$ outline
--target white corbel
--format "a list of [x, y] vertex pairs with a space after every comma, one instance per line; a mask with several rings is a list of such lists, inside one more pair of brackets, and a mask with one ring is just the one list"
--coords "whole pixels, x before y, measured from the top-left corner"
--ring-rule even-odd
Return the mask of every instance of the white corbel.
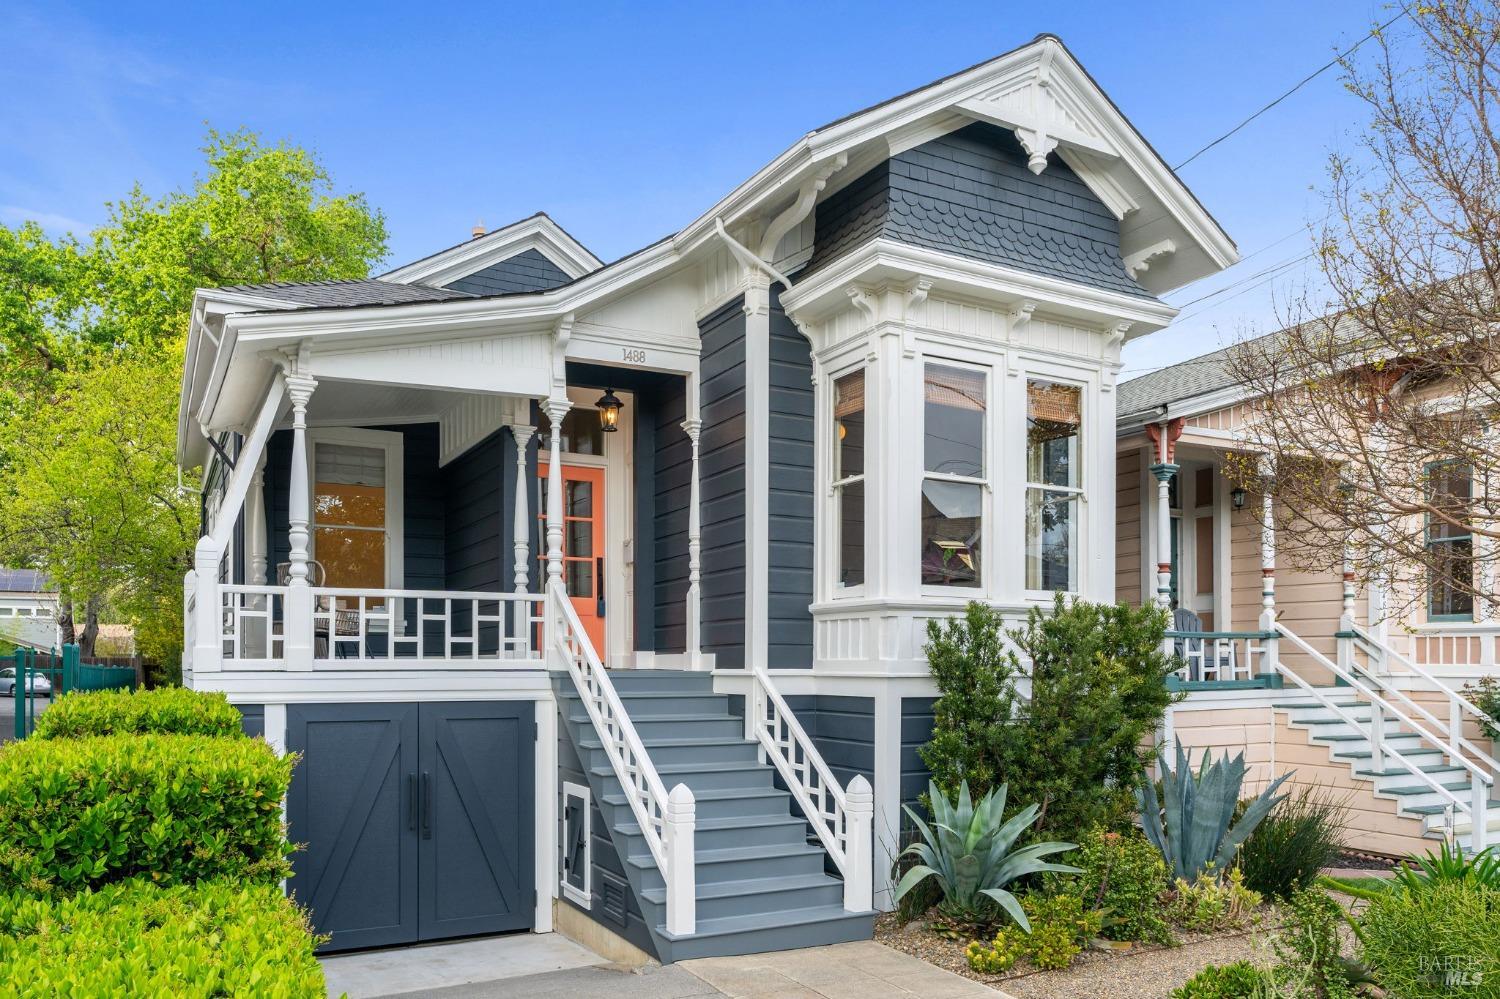
[[1015, 135], [1029, 156], [1027, 165], [1033, 174], [1039, 175], [1046, 169], [1048, 155], [1057, 148], [1058, 139], [1039, 127], [1016, 128]]
[[813, 176], [803, 183], [794, 202], [769, 224], [761, 240], [759, 258], [767, 263], [773, 260], [776, 249], [782, 238], [805, 219], [815, 205], [817, 196], [825, 187], [832, 174], [844, 168], [848, 161], [847, 154], [841, 152], [817, 169]]
[[1124, 267], [1131, 278], [1135, 279], [1148, 270], [1153, 259], [1160, 256], [1167, 256], [1175, 253], [1176, 247], [1175, 241], [1171, 239], [1163, 239], [1142, 249], [1126, 255], [1123, 259]]
[[1011, 339], [1015, 338], [1030, 321], [1038, 305], [1035, 300], [1023, 299], [1015, 304], [1005, 314], [1008, 321], [1008, 332]]
[[553, 332], [552, 367], [552, 396], [566, 397], [567, 382], [566, 373], [566, 363], [567, 349], [575, 319], [575, 313], [569, 311], [558, 319]]

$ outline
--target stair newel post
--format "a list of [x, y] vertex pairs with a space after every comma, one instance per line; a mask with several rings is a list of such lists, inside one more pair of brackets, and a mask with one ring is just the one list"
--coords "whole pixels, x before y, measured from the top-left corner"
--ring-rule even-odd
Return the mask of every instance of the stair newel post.
[[666, 930], [675, 936], [691, 935], [695, 930], [695, 799], [685, 783], [679, 783], [669, 792], [664, 813], [664, 833], [667, 870], [663, 872], [666, 880]]
[[220, 671], [222, 667], [223, 645], [222, 599], [219, 587], [219, 570], [221, 555], [214, 545], [211, 537], [203, 536], [196, 544], [194, 558], [194, 571], [196, 586], [196, 596], [193, 612], [195, 619], [193, 667], [195, 673]]
[[1275, 588], [1276, 562], [1276, 548], [1273, 497], [1274, 476], [1268, 468], [1260, 477], [1261, 497], [1261, 542], [1262, 608], [1258, 624], [1264, 636], [1265, 655], [1269, 662], [1271, 672], [1279, 672], [1279, 636], [1276, 629]]
[[[510, 427], [516, 450], [516, 473], [513, 500], [513, 584], [516, 595], [524, 595], [529, 589], [530, 565], [529, 540], [531, 525], [528, 503], [528, 492], [531, 486], [527, 476], [527, 446], [535, 431], [531, 425], [516, 423]], [[518, 648], [519, 657], [525, 658], [531, 635], [531, 629], [527, 604], [518, 600], [514, 605], [515, 621], [515, 636], [524, 642]]]
[[1488, 833], [1488, 801], [1489, 797], [1488, 786], [1477, 771], [1471, 774], [1471, 817], [1470, 850], [1476, 854], [1486, 849], [1489, 844]]
[[845, 827], [844, 910], [854, 912], [867, 912], [873, 908], [873, 815], [874, 811], [873, 790], [863, 775], [855, 775], [846, 788]]

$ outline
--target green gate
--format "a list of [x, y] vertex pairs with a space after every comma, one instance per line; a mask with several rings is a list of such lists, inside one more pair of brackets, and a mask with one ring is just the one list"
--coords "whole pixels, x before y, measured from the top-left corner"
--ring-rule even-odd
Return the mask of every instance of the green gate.
[[16, 739], [25, 738], [35, 727], [37, 692], [34, 688], [38, 677], [45, 678], [50, 696], [55, 697], [82, 691], [114, 689], [135, 689], [137, 680], [135, 668], [83, 663], [78, 645], [63, 645], [60, 656], [55, 650], [43, 653], [33, 649], [17, 648], [13, 657], [14, 684], [12, 691], [15, 700], [14, 733]]

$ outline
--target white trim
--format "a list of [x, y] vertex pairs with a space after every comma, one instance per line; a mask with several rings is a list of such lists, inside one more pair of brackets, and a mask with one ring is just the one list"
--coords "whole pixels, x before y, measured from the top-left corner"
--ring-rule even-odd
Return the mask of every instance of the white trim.
[[[591, 791], [588, 786], [564, 780], [561, 789], [562, 806], [560, 815], [565, 823], [568, 797], [580, 798], [582, 805], [581, 810], [584, 846], [583, 857], [583, 885], [581, 889], [572, 885], [567, 879], [570, 872], [566, 867], [565, 856], [559, 860], [559, 875], [557, 883], [562, 895], [587, 910], [592, 909], [592, 804]], [[559, 843], [560, 853], [567, 849], [565, 837], [561, 837]]]
[[317, 516], [316, 505], [313, 501], [316, 493], [316, 450], [320, 444], [339, 444], [381, 449], [385, 452], [386, 562], [386, 579], [381, 589], [401, 589], [404, 585], [404, 433], [348, 428], [319, 428], [307, 430], [308, 449], [309, 529], [308, 557], [316, 560]]
[[769, 652], [768, 615], [769, 594], [770, 384], [770, 278], [760, 273], [746, 275], [744, 352], [745, 536], [744, 660], [747, 666], [776, 666], [766, 660]]
[[379, 280], [405, 284], [418, 283], [443, 286], [531, 249], [537, 249], [573, 280], [604, 266], [602, 262], [546, 215], [538, 214], [379, 275]]

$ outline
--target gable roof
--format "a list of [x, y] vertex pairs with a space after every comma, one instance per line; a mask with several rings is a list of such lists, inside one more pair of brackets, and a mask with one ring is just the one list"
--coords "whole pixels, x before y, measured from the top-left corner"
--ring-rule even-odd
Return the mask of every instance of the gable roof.
[[572, 280], [603, 267], [603, 262], [544, 212], [537, 213], [485, 234], [447, 248], [379, 275], [378, 280], [397, 283], [420, 282], [435, 286], [445, 286], [530, 250], [536, 250]]

